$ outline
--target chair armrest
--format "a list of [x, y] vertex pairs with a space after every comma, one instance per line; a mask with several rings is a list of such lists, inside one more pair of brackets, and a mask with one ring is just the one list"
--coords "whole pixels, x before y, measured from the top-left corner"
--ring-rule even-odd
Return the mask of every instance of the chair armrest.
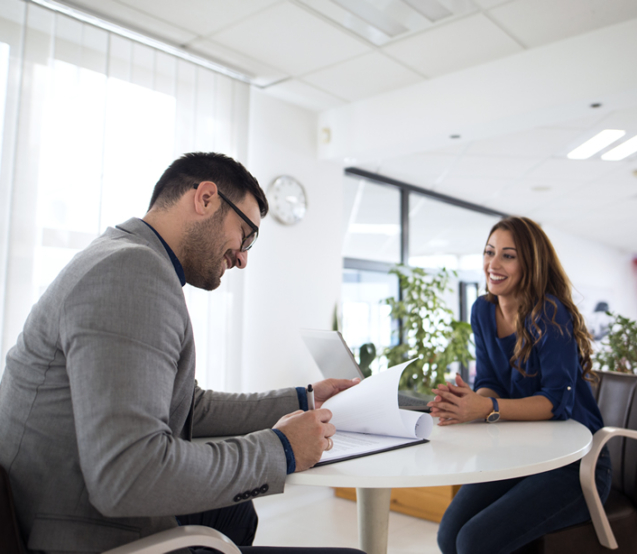
[[637, 439], [637, 430], [613, 427], [605, 427], [594, 433], [591, 450], [582, 458], [580, 469], [580, 481], [588, 509], [600, 544], [608, 549], [617, 549], [618, 546], [599, 496], [595, 482], [595, 470], [598, 457], [604, 445], [612, 438], [618, 436]]
[[218, 531], [206, 526], [188, 525], [166, 530], [105, 552], [102, 554], [163, 554], [179, 548], [186, 548], [194, 546], [213, 548], [225, 554], [241, 554], [239, 548], [227, 537]]

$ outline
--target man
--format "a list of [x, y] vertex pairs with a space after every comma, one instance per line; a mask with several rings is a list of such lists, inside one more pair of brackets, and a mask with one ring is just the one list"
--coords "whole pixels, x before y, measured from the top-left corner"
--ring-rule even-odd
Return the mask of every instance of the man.
[[[200, 390], [194, 382], [195, 354], [192, 329], [181, 286], [187, 283], [208, 290], [217, 288], [226, 269], [246, 267], [249, 248], [255, 244], [260, 218], [268, 212], [267, 200], [256, 180], [240, 163], [217, 153], [192, 153], [174, 161], [157, 183], [146, 216], [109, 229], [67, 265], [33, 308], [15, 347], [9, 351], [0, 391], [0, 462], [10, 474], [21, 531], [30, 552], [101, 552], [182, 523], [201, 523], [214, 526], [242, 545], [251, 544], [257, 524], [251, 504], [241, 504], [257, 496], [283, 492], [286, 473], [310, 468], [331, 445], [334, 430], [328, 409], [307, 410], [305, 390], [292, 388], [258, 394], [232, 394]], [[328, 380], [314, 384], [317, 409], [329, 397], [356, 383], [350, 381]], [[211, 444], [192, 444], [191, 436], [240, 435], [247, 436]]]

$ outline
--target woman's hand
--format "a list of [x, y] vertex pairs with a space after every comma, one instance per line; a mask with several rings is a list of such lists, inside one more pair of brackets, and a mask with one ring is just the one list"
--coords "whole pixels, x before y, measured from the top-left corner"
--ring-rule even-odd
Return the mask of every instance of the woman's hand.
[[460, 375], [456, 375], [455, 384], [451, 383], [444, 385], [440, 385], [432, 391], [436, 396], [434, 400], [427, 405], [431, 408], [431, 415], [440, 418], [438, 425], [442, 426], [460, 423], [470, 421], [477, 419], [483, 419], [492, 411], [493, 407], [491, 400], [487, 397], [479, 395], [473, 391], [462, 379]]

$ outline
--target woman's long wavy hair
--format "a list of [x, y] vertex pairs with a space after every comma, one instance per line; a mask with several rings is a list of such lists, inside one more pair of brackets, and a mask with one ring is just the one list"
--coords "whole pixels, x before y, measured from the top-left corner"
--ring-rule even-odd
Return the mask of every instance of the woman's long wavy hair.
[[[590, 334], [585, 325], [584, 319], [572, 300], [571, 284], [548, 237], [536, 222], [524, 217], [507, 217], [494, 225], [489, 234], [489, 239], [496, 230], [505, 230], [510, 232], [514, 241], [522, 274], [518, 289], [520, 304], [515, 325], [517, 337], [511, 364], [525, 376], [529, 376], [520, 365], [528, 361], [533, 347], [541, 339], [543, 332], [538, 323], [547, 303], [554, 305], [551, 323], [559, 328], [561, 333], [565, 332], [555, 320], [558, 305], [546, 295], [552, 295], [560, 301], [572, 317], [573, 335], [576, 341], [584, 379], [595, 380], [591, 359], [592, 350]], [[487, 290], [487, 300], [495, 304], [499, 303], [497, 297]]]

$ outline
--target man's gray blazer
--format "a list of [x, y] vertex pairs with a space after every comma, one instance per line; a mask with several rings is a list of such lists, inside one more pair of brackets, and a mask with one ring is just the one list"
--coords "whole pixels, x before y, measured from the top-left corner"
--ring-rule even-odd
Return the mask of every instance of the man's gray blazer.
[[[167, 252], [155, 233], [140, 220], [132, 219], [116, 228], [110, 228], [70, 262], [33, 308], [15, 347], [9, 352], [0, 390], [0, 462], [10, 474], [21, 530], [30, 551], [100, 552], [177, 525], [174, 515], [195, 513], [232, 504], [247, 496], [283, 492], [287, 460], [280, 440], [270, 428], [282, 415], [300, 408], [295, 388], [260, 394], [238, 394], [205, 392], [196, 387], [193, 333], [180, 282]], [[248, 436], [213, 444], [192, 444], [191, 436], [244, 435]]]

